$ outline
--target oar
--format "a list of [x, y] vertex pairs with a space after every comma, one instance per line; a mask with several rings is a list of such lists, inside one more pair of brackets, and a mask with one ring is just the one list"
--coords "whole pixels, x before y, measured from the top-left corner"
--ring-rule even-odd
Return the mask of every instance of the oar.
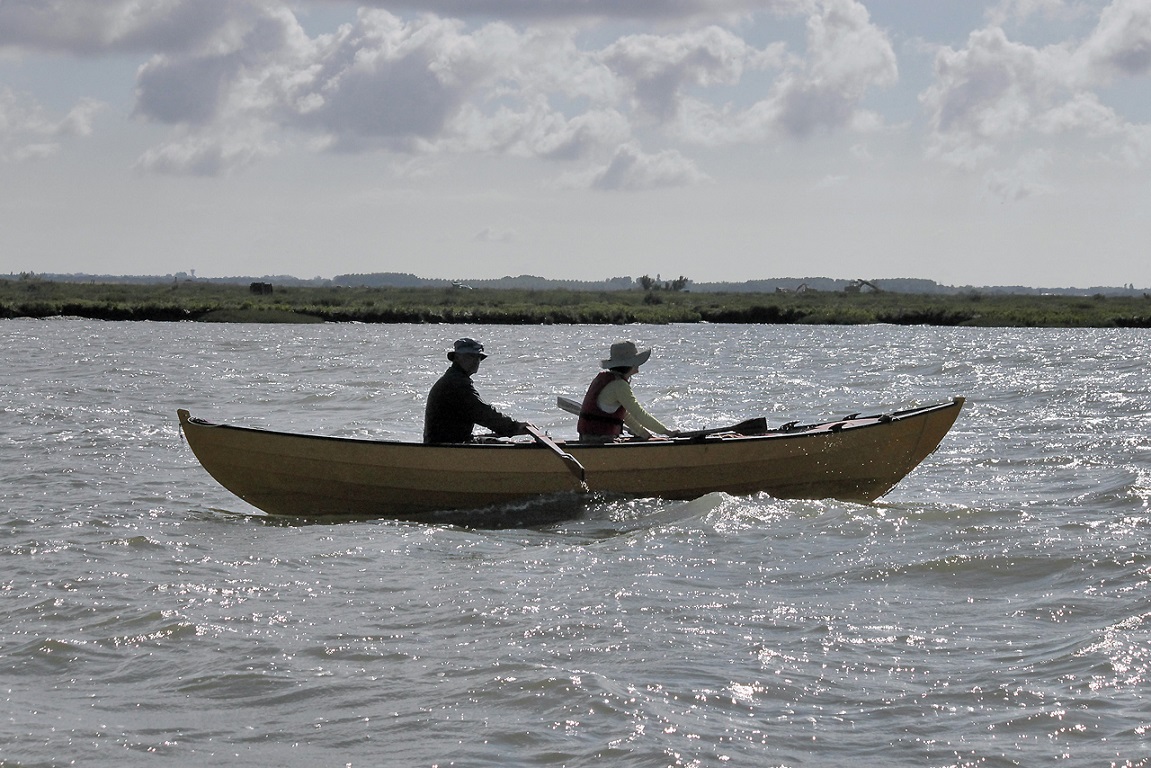
[[[569, 398], [562, 396], [557, 396], [557, 406], [567, 412], [578, 416], [581, 412], [582, 408], [581, 404]], [[631, 434], [632, 432], [625, 424], [624, 429]]]
[[762, 435], [768, 431], [766, 417], [756, 417], [728, 427], [724, 427], [680, 432], [677, 436], [685, 438], [696, 438], [719, 433], [731, 432], [743, 435]]
[[[766, 418], [762, 417], [757, 417], [743, 421], [733, 426], [680, 432], [678, 437], [693, 438], [727, 432], [733, 432], [746, 435], [756, 435], [765, 434], [768, 430]], [[582, 406], [570, 398], [559, 396], [556, 403], [562, 410], [579, 415]]]
[[526, 428], [528, 432], [536, 441], [550, 450], [563, 460], [568, 469], [579, 481], [584, 491], [588, 490], [585, 478], [585, 469], [575, 457], [560, 448], [553, 440], [534, 425], [528, 424]]
[[577, 402], [569, 398], [562, 396], [557, 396], [557, 406], [567, 412], [575, 415], [579, 415], [581, 411], [581, 405]]

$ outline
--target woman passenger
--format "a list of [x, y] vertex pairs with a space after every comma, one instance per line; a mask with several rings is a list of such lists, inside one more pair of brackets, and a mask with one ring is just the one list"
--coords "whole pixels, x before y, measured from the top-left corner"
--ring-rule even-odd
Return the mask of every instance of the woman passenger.
[[592, 381], [584, 397], [577, 427], [581, 442], [610, 442], [620, 437], [625, 426], [640, 439], [651, 439], [652, 433], [674, 437], [679, 432], [665, 426], [638, 403], [632, 391], [630, 379], [650, 357], [651, 349], [640, 352], [632, 341], [622, 341], [612, 344], [609, 358], [601, 361], [602, 371]]

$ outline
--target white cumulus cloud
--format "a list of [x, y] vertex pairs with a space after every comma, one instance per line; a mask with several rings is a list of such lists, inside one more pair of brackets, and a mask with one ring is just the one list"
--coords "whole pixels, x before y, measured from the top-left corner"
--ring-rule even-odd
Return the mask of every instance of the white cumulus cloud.
[[616, 191], [631, 191], [700, 184], [709, 181], [708, 177], [696, 168], [695, 164], [676, 150], [666, 150], [652, 154], [645, 153], [633, 146], [628, 145], [619, 147], [609, 161], [602, 167], [568, 175], [565, 179], [567, 186]]
[[104, 106], [94, 99], [82, 99], [64, 115], [54, 115], [32, 96], [5, 86], [0, 88], [0, 161], [11, 162], [50, 156], [58, 153], [62, 141], [70, 137], [86, 137], [92, 133], [94, 117]]
[[1099, 90], [1118, 78], [1144, 78], [1151, 74], [1151, 4], [1137, 0], [1115, 0], [1103, 8], [1091, 33], [1082, 41], [1070, 40], [1037, 47], [1012, 39], [1004, 28], [994, 24], [971, 33], [963, 49], [940, 48], [935, 61], [935, 81], [920, 97], [930, 121], [928, 154], [960, 168], [979, 169], [1003, 154], [1011, 154], [1019, 143], [1051, 149], [1071, 135], [1096, 144], [1096, 154], [1123, 162], [1139, 162], [1145, 156], [1145, 126], [1131, 123], [1105, 102]]

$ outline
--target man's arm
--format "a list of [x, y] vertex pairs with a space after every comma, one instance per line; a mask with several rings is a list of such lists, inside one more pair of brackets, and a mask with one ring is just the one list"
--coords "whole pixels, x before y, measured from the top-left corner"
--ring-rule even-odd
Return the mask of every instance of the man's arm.
[[507, 437], [526, 433], [524, 424], [513, 419], [500, 412], [481, 398], [475, 388], [471, 385], [467, 397], [467, 409], [469, 416], [473, 422], [482, 426], [501, 436]]

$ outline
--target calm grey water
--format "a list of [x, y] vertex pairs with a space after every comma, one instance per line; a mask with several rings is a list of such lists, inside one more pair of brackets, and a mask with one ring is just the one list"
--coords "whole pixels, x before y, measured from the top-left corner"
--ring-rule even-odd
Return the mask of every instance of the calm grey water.
[[[0, 694], [0, 766], [868, 766], [1148, 765], [1151, 712], [1151, 387], [1147, 331], [698, 326], [647, 327], [260, 326], [8, 320], [0, 322], [0, 525]], [[556, 394], [579, 395], [612, 341], [625, 334], [657, 350], [635, 385], [653, 412], [682, 428], [716, 426], [763, 413], [774, 424], [969, 397], [969, 404], [938, 452], [876, 505], [709, 496], [691, 502], [587, 501], [579, 519], [547, 528], [485, 531], [375, 521], [309, 525], [274, 522], [225, 492], [201, 469], [177, 432], [176, 408], [213, 420], [324, 434], [414, 439], [420, 434], [424, 393], [441, 371], [452, 338], [480, 337], [492, 354], [476, 379], [485, 396], [559, 436], [573, 434], [572, 418], [553, 407]]]

